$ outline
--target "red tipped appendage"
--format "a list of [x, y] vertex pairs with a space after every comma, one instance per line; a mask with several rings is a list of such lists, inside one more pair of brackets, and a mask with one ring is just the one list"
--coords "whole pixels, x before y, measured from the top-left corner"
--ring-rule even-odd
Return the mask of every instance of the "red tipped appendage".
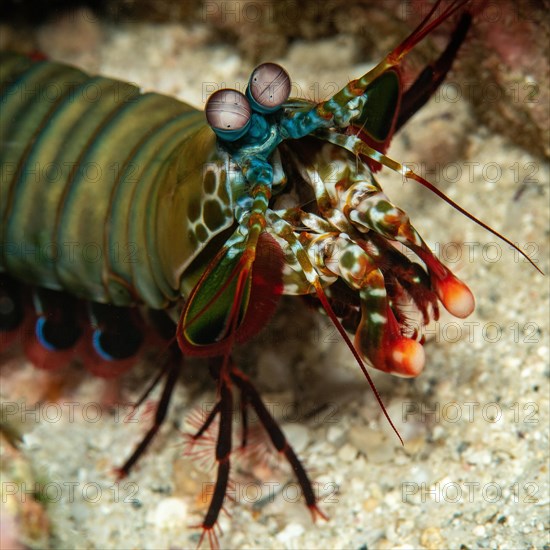
[[425, 364], [425, 354], [422, 344], [415, 340], [402, 335], [398, 323], [392, 310], [388, 306], [384, 325], [377, 326], [367, 321], [361, 324], [355, 336], [355, 346], [371, 362], [373, 367], [379, 370], [403, 377], [417, 377], [422, 371]]
[[451, 273], [447, 271], [446, 276], [439, 278], [434, 277], [432, 283], [436, 292], [438, 297], [448, 312], [459, 318], [466, 318], [472, 313], [475, 307], [475, 300], [472, 293], [465, 283], [460, 280]]
[[425, 364], [425, 354], [423, 346], [415, 340], [401, 336], [394, 339], [385, 349], [387, 371], [395, 375], [405, 377], [417, 377], [422, 371]]

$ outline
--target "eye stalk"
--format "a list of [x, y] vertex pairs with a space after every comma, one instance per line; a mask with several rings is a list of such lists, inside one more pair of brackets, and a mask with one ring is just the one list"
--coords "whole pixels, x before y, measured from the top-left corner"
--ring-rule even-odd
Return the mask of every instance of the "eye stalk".
[[265, 63], [260, 65], [252, 72], [246, 92], [246, 94], [251, 106], [255, 111], [266, 114], [275, 112], [283, 105], [290, 95], [291, 83], [288, 73], [279, 65], [272, 63]]
[[206, 117], [209, 124], [218, 137], [226, 141], [235, 141], [244, 135], [247, 131], [249, 127], [251, 118], [251, 108], [248, 100], [243, 94], [235, 90], [229, 89], [223, 89], [215, 92], [209, 97], [205, 109]]

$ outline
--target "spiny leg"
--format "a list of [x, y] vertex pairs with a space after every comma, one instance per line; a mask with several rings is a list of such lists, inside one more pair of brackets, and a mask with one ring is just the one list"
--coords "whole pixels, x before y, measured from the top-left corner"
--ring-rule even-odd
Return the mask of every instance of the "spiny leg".
[[224, 358], [224, 362], [218, 376], [219, 392], [219, 399], [215, 407], [211, 412], [204, 423], [193, 437], [194, 440], [200, 438], [211, 424], [218, 413], [220, 417], [215, 454], [215, 458], [218, 465], [215, 486], [207, 512], [201, 525], [203, 531], [199, 541], [198, 548], [202, 544], [204, 537], [208, 537], [211, 548], [219, 547], [216, 531], [217, 521], [227, 493], [230, 469], [230, 457], [232, 449], [233, 396], [229, 379], [226, 369], [228, 358]]
[[126, 477], [149, 445], [160, 428], [166, 417], [171, 397], [178, 377], [180, 372], [180, 362], [181, 354], [175, 342], [173, 342], [168, 349], [168, 355], [166, 372], [162, 372], [161, 375], [156, 377], [138, 403], [141, 403], [163, 376], [166, 375], [166, 380], [159, 403], [156, 409], [153, 424], [137, 446], [131, 455], [117, 471], [119, 479]]
[[[232, 429], [233, 399], [231, 387], [231, 381], [240, 389], [242, 398], [241, 415], [249, 405], [253, 408], [276, 449], [283, 454], [291, 466], [302, 489], [307, 505], [314, 517], [318, 516], [327, 519], [317, 505], [317, 499], [312, 485], [303, 466], [275, 420], [269, 412], [257, 391], [246, 375], [234, 366], [230, 358], [222, 364], [218, 377], [219, 391], [219, 400], [202, 425], [192, 437], [195, 441], [202, 437], [217, 415], [220, 415], [215, 455], [218, 466], [217, 475], [211, 500], [205, 517], [200, 527], [204, 530], [199, 541], [199, 546], [207, 536], [211, 547], [219, 547], [216, 532], [217, 521], [225, 499], [229, 482], [230, 464], [230, 457], [232, 449]], [[246, 446], [246, 435], [243, 435], [242, 446]], [[229, 375], [225, 374], [227, 366], [229, 369]], [[247, 422], [243, 420], [245, 424], [244, 428], [246, 432]]]
[[248, 439], [249, 422], [248, 413], [248, 409], [249, 403], [248, 394], [241, 393], [240, 407], [241, 414], [242, 428], [241, 449], [243, 450], [247, 447]]
[[306, 503], [314, 518], [318, 516], [326, 520], [329, 518], [320, 510], [317, 504], [317, 499], [311, 482], [302, 464], [280, 428], [277, 422], [269, 412], [256, 389], [245, 374], [233, 366], [231, 373], [231, 378], [241, 391], [242, 395], [254, 410], [269, 436], [276, 450], [284, 455], [294, 472], [302, 490]]

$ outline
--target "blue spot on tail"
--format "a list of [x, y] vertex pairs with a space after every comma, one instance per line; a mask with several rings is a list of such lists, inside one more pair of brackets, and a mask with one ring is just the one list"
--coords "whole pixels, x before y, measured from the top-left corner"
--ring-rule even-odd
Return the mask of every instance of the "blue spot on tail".
[[95, 330], [93, 334], [92, 340], [93, 346], [98, 355], [103, 359], [109, 361], [113, 361], [116, 359], [104, 350], [102, 345], [100, 339], [103, 333], [99, 330]]
[[44, 326], [46, 322], [46, 317], [39, 317], [36, 323], [35, 328], [35, 333], [36, 337], [39, 342], [46, 350], [51, 351], [58, 351], [58, 349], [46, 339], [44, 332]]

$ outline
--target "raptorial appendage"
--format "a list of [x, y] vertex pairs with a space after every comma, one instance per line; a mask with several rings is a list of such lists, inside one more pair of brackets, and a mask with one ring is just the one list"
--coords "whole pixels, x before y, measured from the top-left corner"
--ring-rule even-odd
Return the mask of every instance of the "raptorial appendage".
[[[355, 330], [355, 345], [375, 368], [402, 376], [417, 376], [424, 366], [424, 352], [413, 327], [414, 321], [423, 325], [438, 317], [438, 298], [452, 314], [461, 317], [469, 315], [474, 307], [473, 296], [464, 284], [440, 263], [412, 225], [406, 213], [392, 203], [382, 191], [369, 169], [344, 150], [331, 144], [324, 144], [314, 153], [308, 153], [304, 147], [292, 154], [293, 160], [301, 164], [300, 175], [313, 191], [317, 207], [316, 212], [307, 212], [299, 208], [278, 210], [267, 217], [273, 221], [273, 235], [284, 249], [285, 241], [281, 236], [285, 224], [307, 252], [309, 261], [330, 297], [330, 286], [339, 279], [356, 292], [355, 308], [361, 315]], [[297, 258], [285, 271], [285, 293], [303, 294], [314, 291]], [[425, 263], [426, 271], [397, 248], [399, 242]], [[420, 314], [420, 320], [416, 321], [413, 310]]]

